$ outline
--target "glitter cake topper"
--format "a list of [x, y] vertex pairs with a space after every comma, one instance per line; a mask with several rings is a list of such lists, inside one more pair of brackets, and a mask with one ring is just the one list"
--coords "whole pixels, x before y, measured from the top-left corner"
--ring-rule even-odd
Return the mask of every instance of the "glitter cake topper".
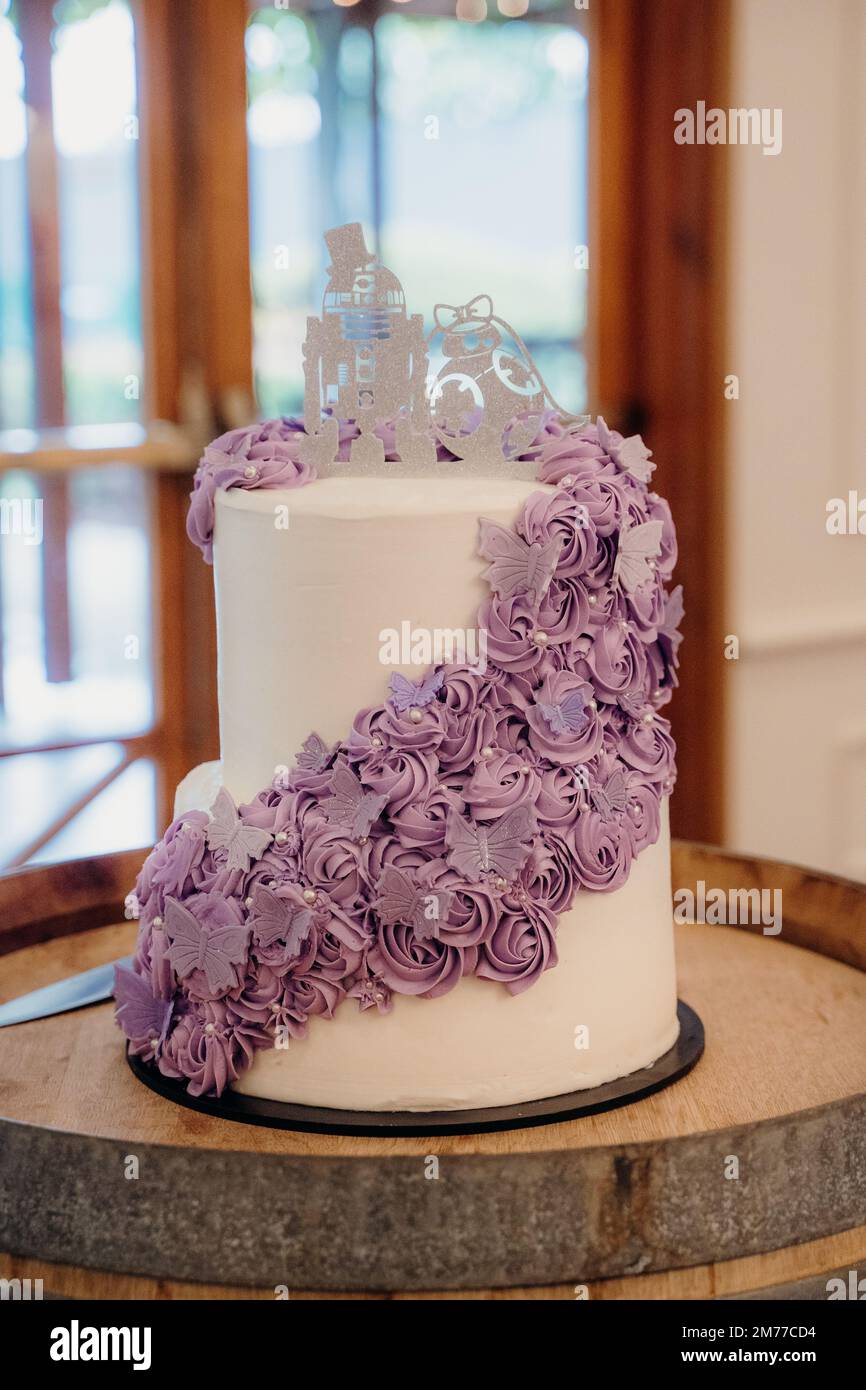
[[[338, 475], [423, 476], [504, 476], [534, 478], [536, 465], [529, 455], [547, 410], [556, 410], [564, 421], [579, 427], [590, 417], [569, 415], [556, 404], [519, 335], [495, 313], [491, 298], [481, 293], [463, 306], [435, 305], [433, 333], [425, 340], [422, 315], [407, 315], [403, 289], [397, 277], [368, 252], [360, 223], [351, 223], [325, 233], [331, 259], [321, 318], [309, 317], [303, 351], [305, 384], [303, 462], [315, 467], [319, 477]], [[356, 424], [360, 434], [351, 442], [349, 462], [337, 462], [340, 420]], [[385, 461], [385, 446], [374, 429], [387, 421], [394, 421], [396, 460]], [[436, 377], [429, 373], [429, 348], [434, 344], [444, 360]], [[439, 461], [437, 445], [457, 458]]]

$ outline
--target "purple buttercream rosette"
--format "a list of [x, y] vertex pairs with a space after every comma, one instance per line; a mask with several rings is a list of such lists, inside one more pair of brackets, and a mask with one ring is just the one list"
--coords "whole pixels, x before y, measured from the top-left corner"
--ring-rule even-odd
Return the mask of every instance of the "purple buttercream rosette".
[[[212, 816], [190, 811], [174, 822], [144, 864], [128, 904], [140, 923], [133, 973], [118, 982], [118, 1020], [134, 1053], [199, 1094], [220, 1094], [265, 1047], [295, 1045], [314, 1017], [330, 1018], [341, 1005], [388, 1012], [397, 993], [435, 1000], [470, 974], [517, 994], [557, 964], [557, 923], [580, 891], [611, 891], [625, 883], [634, 858], [659, 837], [661, 803], [675, 781], [675, 748], [662, 709], [676, 684], [682, 593], [670, 587], [677, 542], [668, 505], [650, 489], [651, 462], [640, 438], [626, 440], [600, 422], [577, 430], [550, 416], [536, 442], [539, 480], [556, 488], [529, 496], [512, 530], [483, 523], [479, 559], [490, 588], [477, 617], [488, 636], [488, 666], [483, 675], [465, 664], [439, 667], [418, 684], [417, 704], [400, 682], [383, 690], [382, 704], [360, 711], [341, 742], [330, 747], [311, 734], [293, 769], [240, 808], [223, 792]], [[207, 449], [196, 474], [187, 531], [210, 560], [215, 492], [224, 487], [303, 487], [314, 475], [300, 464], [301, 423], [279, 419], [222, 436]], [[356, 431], [341, 430], [343, 451]]]

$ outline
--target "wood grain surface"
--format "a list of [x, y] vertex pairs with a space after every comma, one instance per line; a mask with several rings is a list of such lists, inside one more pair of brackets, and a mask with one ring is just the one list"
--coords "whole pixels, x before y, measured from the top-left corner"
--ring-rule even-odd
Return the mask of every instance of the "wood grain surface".
[[[109, 1004], [0, 1030], [0, 1150], [6, 1170], [5, 1247], [13, 1252], [0, 1269], [44, 1269], [55, 1292], [88, 1288], [91, 1296], [199, 1297], [216, 1285], [223, 1296], [272, 1297], [274, 1283], [286, 1283], [299, 1298], [320, 1290], [384, 1297], [574, 1297], [573, 1281], [587, 1283], [591, 1298], [735, 1296], [771, 1286], [822, 1289], [825, 1274], [866, 1258], [866, 889], [791, 867], [687, 845], [675, 846], [673, 886], [782, 887], [785, 925], [777, 938], [737, 927], [677, 926], [679, 996], [697, 1010], [705, 1025], [708, 1048], [694, 1072], [667, 1090], [631, 1106], [567, 1123], [486, 1135], [376, 1139], [295, 1133], [232, 1123], [176, 1106], [143, 1087], [128, 1070]], [[50, 902], [54, 931], [62, 929], [59, 875], [47, 876], [48, 897], [40, 898], [38, 874], [14, 876], [29, 891], [18, 902], [16, 925], [37, 940], [0, 961], [0, 994], [5, 999], [128, 952], [135, 934], [129, 922], [81, 930], [81, 898], [89, 895], [103, 919], [126, 863], [99, 866], [104, 898], [75, 865], [71, 934], [39, 942], [40, 903]], [[194, 1176], [205, 1211], [234, 1185], [228, 1230], [222, 1216], [202, 1232], [184, 1223], [181, 1194]], [[122, 1163], [138, 1155], [150, 1183], [119, 1181]], [[446, 1182], [423, 1182], [424, 1159], [436, 1156]], [[743, 1164], [743, 1181], [725, 1182], [722, 1170], [730, 1154]], [[299, 1231], [308, 1207], [317, 1216]]]
[[[594, 1281], [582, 1286], [570, 1284], [463, 1290], [360, 1292], [318, 1291], [291, 1288], [290, 1300], [516, 1300], [572, 1301], [581, 1296], [595, 1301], [642, 1300], [701, 1300], [739, 1297], [758, 1293], [770, 1298], [793, 1285], [799, 1296], [825, 1296], [827, 1279], [841, 1270], [843, 1278], [851, 1268], [866, 1274], [866, 1225], [838, 1235], [750, 1257], [658, 1273]], [[53, 1263], [31, 1257], [0, 1255], [0, 1278], [43, 1279], [43, 1293], [57, 1297], [102, 1300], [275, 1300], [275, 1289], [153, 1279]]]

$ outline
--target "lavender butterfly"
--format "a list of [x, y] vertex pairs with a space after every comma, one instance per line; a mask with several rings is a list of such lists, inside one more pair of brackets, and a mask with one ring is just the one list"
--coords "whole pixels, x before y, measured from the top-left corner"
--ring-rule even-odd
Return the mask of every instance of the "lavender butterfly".
[[593, 808], [607, 821], [611, 820], [614, 813], [625, 811], [628, 803], [627, 792], [624, 773], [621, 768], [616, 768], [602, 788], [598, 783], [590, 788], [590, 798]]
[[630, 594], [653, 575], [650, 560], [660, 553], [663, 524], [659, 519], [630, 526], [622, 530], [619, 537], [618, 551], [614, 565], [613, 578]]
[[360, 840], [366, 839], [373, 823], [378, 818], [387, 802], [387, 796], [366, 791], [354, 771], [345, 764], [339, 764], [334, 768], [330, 784], [333, 794], [321, 804], [328, 823], [342, 825], [349, 828], [354, 838]]
[[561, 546], [561, 537], [555, 536], [543, 544], [537, 541], [529, 543], [514, 532], [485, 517], [481, 517], [479, 550], [482, 556], [492, 562], [483, 573], [497, 595], [508, 600], [524, 593], [532, 604], [538, 605], [548, 588], [555, 570]]
[[272, 839], [270, 832], [245, 824], [239, 817], [236, 806], [227, 790], [222, 787], [213, 805], [210, 821], [205, 831], [205, 837], [208, 847], [213, 850], [224, 848], [227, 852], [227, 869], [237, 869], [246, 872], [251, 862], [258, 860]]
[[601, 446], [620, 466], [623, 470], [640, 482], [648, 483], [656, 466], [651, 459], [651, 452], [644, 443], [640, 435], [634, 435], [621, 440], [619, 444], [614, 444], [604, 418], [599, 416], [597, 420], [598, 439]]
[[531, 848], [523, 843], [531, 839], [536, 829], [535, 813], [525, 806], [518, 806], [489, 827], [465, 820], [454, 809], [449, 813], [446, 829], [446, 843], [449, 848], [448, 860], [467, 879], [474, 882], [483, 875], [491, 874], [508, 879], [516, 876], [529, 854]]
[[269, 947], [279, 940], [285, 942], [290, 955], [295, 956], [300, 954], [302, 946], [309, 936], [313, 925], [313, 913], [309, 908], [301, 907], [289, 900], [279, 897], [276, 892], [259, 883], [252, 891], [252, 912], [250, 922], [256, 942], [263, 947]]
[[125, 1035], [131, 1040], [152, 1038], [156, 1047], [163, 1042], [167, 1033], [173, 1010], [173, 1001], [154, 997], [149, 982], [142, 976], [126, 966], [115, 965], [114, 996], [116, 1002], [116, 1017]]
[[448, 891], [427, 891], [416, 886], [407, 873], [395, 868], [387, 868], [382, 875], [380, 895], [376, 906], [381, 922], [386, 925], [401, 923], [411, 927], [416, 938], [420, 940], [439, 937], [439, 924], [448, 914], [454, 894]]
[[679, 629], [684, 613], [682, 585], [677, 585], [667, 597], [663, 620], [657, 629], [658, 647], [662, 658], [664, 669], [660, 685], [672, 688], [678, 684], [676, 673], [679, 648], [684, 636]]
[[673, 643], [678, 644], [682, 639], [682, 635], [678, 630], [684, 615], [683, 592], [682, 585], [677, 585], [669, 594], [666, 602], [663, 621], [658, 629], [659, 635], [663, 634]]
[[165, 905], [165, 929], [171, 943], [167, 955], [178, 977], [184, 979], [198, 969], [205, 973], [209, 990], [215, 994], [232, 988], [237, 983], [233, 966], [245, 963], [249, 933], [247, 926], [233, 925], [204, 928], [188, 909], [175, 899], [167, 898]]
[[589, 724], [589, 715], [586, 711], [586, 700], [580, 689], [568, 693], [560, 703], [548, 703], [541, 700], [537, 701], [543, 717], [555, 736], [565, 733], [579, 733]]
[[304, 741], [301, 751], [296, 755], [295, 761], [298, 768], [316, 773], [324, 770], [336, 750], [337, 745], [328, 747], [317, 733], [311, 732]]
[[389, 683], [391, 704], [400, 712], [404, 712], [411, 708], [422, 708], [431, 703], [444, 682], [444, 670], [440, 668], [432, 673], [423, 680], [417, 683], [396, 672], [390, 676]]

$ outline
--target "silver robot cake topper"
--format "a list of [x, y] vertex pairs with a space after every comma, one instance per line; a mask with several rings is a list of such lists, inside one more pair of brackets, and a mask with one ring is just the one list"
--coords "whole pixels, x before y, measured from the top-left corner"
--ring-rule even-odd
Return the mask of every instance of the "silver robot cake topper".
[[[316, 466], [318, 476], [430, 476], [536, 476], [531, 450], [546, 411], [555, 410], [565, 422], [579, 429], [590, 417], [568, 415], [555, 403], [520, 336], [495, 313], [489, 295], [479, 295], [463, 306], [435, 305], [433, 333], [425, 340], [422, 315], [407, 315], [403, 289], [397, 277], [368, 252], [360, 223], [351, 223], [324, 234], [332, 258], [320, 318], [309, 317], [303, 350], [305, 386], [303, 460]], [[358, 428], [347, 462], [337, 461], [340, 420]], [[395, 436], [390, 460], [375, 427], [392, 422]], [[430, 345], [445, 359], [437, 375], [428, 379]]]

